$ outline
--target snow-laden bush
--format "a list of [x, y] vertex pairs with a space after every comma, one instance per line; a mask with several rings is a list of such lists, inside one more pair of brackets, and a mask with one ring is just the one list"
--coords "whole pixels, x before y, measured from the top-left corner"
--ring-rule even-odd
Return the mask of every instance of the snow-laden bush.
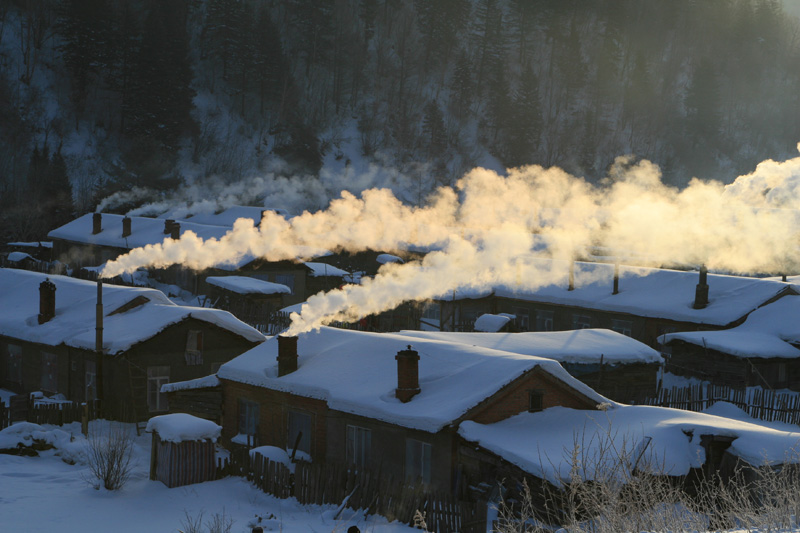
[[85, 455], [90, 474], [87, 477], [87, 481], [98, 490], [101, 486], [108, 490], [117, 490], [123, 487], [129, 478], [133, 467], [133, 452], [134, 440], [130, 430], [124, 427], [111, 425], [105, 432], [91, 434], [87, 440]]
[[800, 524], [800, 456], [793, 450], [785, 457], [783, 464], [755, 467], [740, 461], [733, 465], [729, 464], [723, 477], [718, 471], [685, 478], [665, 475], [658, 458], [641, 450], [641, 446], [615, 445], [610, 437], [594, 447], [576, 438], [575, 447], [565, 451], [564, 459], [572, 465], [569, 475], [558, 483], [545, 482], [532, 486], [523, 482], [521, 493], [501, 500], [497, 508], [499, 533], [529, 533], [546, 531], [608, 533], [623, 531], [713, 531], [733, 529], [751, 531], [796, 531]]

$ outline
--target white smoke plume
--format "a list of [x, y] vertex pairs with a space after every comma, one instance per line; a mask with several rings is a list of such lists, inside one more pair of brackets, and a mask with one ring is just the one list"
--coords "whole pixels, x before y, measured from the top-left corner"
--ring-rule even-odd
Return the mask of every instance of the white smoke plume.
[[[132, 251], [107, 265], [102, 274], [109, 277], [144, 266], [165, 266], [179, 262], [197, 270], [249, 254], [273, 260], [308, 258], [328, 250], [365, 250], [398, 251], [409, 245], [438, 247], [420, 262], [385, 265], [374, 279], [310, 298], [300, 315], [294, 315], [289, 333], [296, 334], [335, 320], [350, 320], [394, 307], [404, 301], [430, 298], [461, 287], [488, 288], [499, 283], [529, 289], [565, 281], [568, 271], [565, 261], [585, 255], [592, 246], [602, 246], [620, 253], [653, 258], [656, 263], [706, 264], [710, 268], [738, 272], [785, 272], [798, 264], [797, 227], [800, 198], [793, 183], [800, 178], [800, 157], [780, 163], [765, 162], [727, 187], [718, 182], [693, 181], [682, 191], [663, 184], [657, 165], [620, 156], [601, 185], [594, 186], [559, 169], [532, 166], [509, 170], [506, 177], [478, 167], [464, 176], [454, 188], [442, 187], [421, 207], [407, 206], [386, 189], [368, 189], [359, 197], [346, 192], [323, 210], [287, 219], [268, 212], [258, 228], [249, 220], [238, 220], [232, 231], [220, 239], [204, 241], [187, 231], [180, 239]], [[531, 260], [531, 249], [556, 261]]]
[[95, 211], [102, 212], [129, 204], [143, 204], [125, 213], [130, 216], [160, 216], [177, 219], [186, 218], [192, 215], [214, 213], [230, 207], [242, 205], [257, 205], [270, 208], [280, 208], [295, 213], [323, 208], [330, 200], [344, 191], [357, 194], [372, 188], [388, 188], [403, 200], [416, 201], [422, 189], [429, 192], [430, 184], [421, 177], [428, 175], [426, 164], [410, 164], [404, 170], [372, 163], [356, 169], [348, 165], [337, 171], [324, 168], [318, 176], [304, 175], [287, 177], [281, 162], [277, 161], [261, 175], [253, 176], [234, 182], [229, 182], [220, 178], [208, 177], [190, 182], [173, 191], [165, 192], [139, 187], [114, 193], [101, 201]]

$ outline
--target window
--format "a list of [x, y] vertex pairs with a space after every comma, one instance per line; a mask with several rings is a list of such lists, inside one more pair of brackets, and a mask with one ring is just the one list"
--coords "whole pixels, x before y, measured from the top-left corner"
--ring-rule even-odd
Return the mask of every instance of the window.
[[776, 381], [775, 386], [780, 387], [785, 387], [787, 384], [787, 367], [785, 362], [780, 362], [782, 363], [777, 363], [776, 368]]
[[528, 412], [535, 412], [542, 411], [543, 407], [544, 391], [542, 390], [528, 390], [529, 396], [529, 405]]
[[294, 293], [295, 283], [295, 278], [293, 274], [276, 274], [275, 278], [275, 282], [279, 284], [285, 285], [291, 289], [292, 293]]
[[12, 382], [21, 384], [23, 380], [22, 371], [22, 350], [21, 346], [11, 344], [7, 344], [7, 379]]
[[161, 386], [169, 382], [170, 366], [151, 366], [147, 368], [147, 398], [149, 410], [153, 412], [165, 411], [168, 410], [168, 404], [167, 395], [161, 392]]
[[369, 465], [371, 445], [371, 430], [353, 425], [347, 425], [346, 430], [346, 459], [347, 463], [363, 467]]
[[253, 437], [255, 440], [258, 430], [258, 425], [260, 409], [258, 403], [248, 400], [240, 398], [238, 401], [239, 412], [238, 410], [239, 418], [238, 434], [248, 437]]
[[413, 439], [406, 439], [406, 447], [405, 476], [406, 482], [412, 482], [421, 481], [425, 483], [430, 483], [431, 479], [431, 444]]
[[56, 354], [46, 352], [42, 352], [42, 362], [41, 387], [43, 391], [52, 392], [58, 392], [58, 362]]
[[612, 321], [612, 325], [611, 329], [614, 331], [630, 337], [632, 336], [632, 321], [614, 319]]
[[530, 327], [530, 314], [529, 309], [525, 308], [517, 307], [513, 309], [516, 317], [516, 324], [520, 332], [521, 331], [529, 331]]
[[202, 354], [203, 346], [203, 331], [199, 330], [189, 330], [187, 334], [187, 338], [185, 354], [186, 365], [203, 365], [203, 360]]
[[288, 436], [287, 449], [291, 451], [296, 445], [298, 451], [304, 452], [311, 455], [311, 439], [312, 417], [310, 414], [293, 411], [289, 411], [288, 416]]
[[592, 322], [591, 317], [585, 315], [575, 314], [573, 316], [573, 329], [577, 330], [578, 329], [587, 329], [592, 327]]
[[92, 402], [97, 399], [96, 390], [96, 361], [86, 360], [84, 365], [85, 379], [85, 402]]
[[554, 312], [545, 310], [536, 310], [536, 331], [553, 331], [553, 324]]

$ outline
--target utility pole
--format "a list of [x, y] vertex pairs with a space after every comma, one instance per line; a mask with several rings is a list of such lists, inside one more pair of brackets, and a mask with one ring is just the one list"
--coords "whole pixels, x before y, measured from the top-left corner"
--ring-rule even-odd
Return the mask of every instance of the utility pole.
[[96, 340], [95, 344], [96, 360], [96, 412], [95, 417], [100, 419], [103, 412], [104, 388], [104, 383], [103, 360], [104, 356], [103, 349], [103, 314], [102, 291], [102, 282], [98, 277], [97, 286], [96, 323]]

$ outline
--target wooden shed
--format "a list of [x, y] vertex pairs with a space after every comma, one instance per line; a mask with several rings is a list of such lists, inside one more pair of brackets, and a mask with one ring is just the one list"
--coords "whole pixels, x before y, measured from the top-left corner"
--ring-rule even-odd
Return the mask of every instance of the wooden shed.
[[147, 426], [147, 431], [152, 433], [152, 441], [150, 471], [150, 479], [160, 481], [170, 488], [213, 480], [216, 476], [216, 443], [222, 428], [213, 422], [182, 413], [176, 413], [151, 418]]

